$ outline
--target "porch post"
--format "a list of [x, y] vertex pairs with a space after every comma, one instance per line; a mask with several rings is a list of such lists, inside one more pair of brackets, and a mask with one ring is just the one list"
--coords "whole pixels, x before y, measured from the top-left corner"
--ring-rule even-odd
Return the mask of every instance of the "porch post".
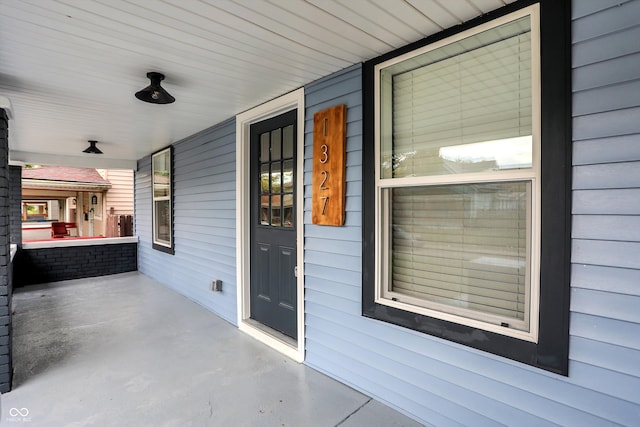
[[9, 181], [8, 150], [8, 117], [5, 109], [0, 109], [0, 394], [11, 390], [13, 368], [12, 367], [11, 342], [11, 307], [12, 293], [10, 241]]

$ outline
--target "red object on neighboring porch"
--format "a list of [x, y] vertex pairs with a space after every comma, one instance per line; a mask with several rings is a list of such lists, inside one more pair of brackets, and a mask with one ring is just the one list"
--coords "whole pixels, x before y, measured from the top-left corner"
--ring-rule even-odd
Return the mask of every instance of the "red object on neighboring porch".
[[51, 236], [54, 238], [63, 238], [68, 236], [69, 234], [65, 223], [63, 222], [52, 222], [51, 225]]

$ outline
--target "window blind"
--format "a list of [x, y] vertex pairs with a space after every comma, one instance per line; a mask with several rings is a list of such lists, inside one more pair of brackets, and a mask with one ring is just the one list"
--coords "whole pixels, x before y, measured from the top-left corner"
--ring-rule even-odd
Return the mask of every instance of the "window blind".
[[532, 164], [531, 38], [528, 17], [458, 42], [454, 50], [451, 45], [446, 47], [451, 52], [445, 55], [438, 50], [421, 55], [420, 60], [412, 61], [413, 69], [402, 63], [384, 70], [390, 85], [383, 93], [382, 105], [382, 124], [391, 123], [390, 137], [382, 140], [382, 152], [392, 159], [382, 159], [384, 165], [393, 166], [393, 171], [383, 171], [383, 178], [449, 174], [521, 168], [529, 168]]
[[530, 189], [529, 182], [495, 183], [397, 188], [392, 190], [391, 237], [392, 252], [391, 291], [433, 303], [475, 311], [523, 321], [525, 317], [528, 232], [527, 205]]

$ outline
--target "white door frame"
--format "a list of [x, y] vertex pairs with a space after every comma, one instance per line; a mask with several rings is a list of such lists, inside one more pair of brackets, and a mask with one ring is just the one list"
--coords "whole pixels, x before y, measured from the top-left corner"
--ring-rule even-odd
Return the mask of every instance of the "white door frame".
[[[302, 363], [305, 357], [304, 346], [304, 277], [303, 254], [304, 217], [304, 88], [300, 88], [283, 96], [251, 109], [236, 116], [236, 249], [237, 271], [237, 321], [239, 329], [295, 360]], [[250, 195], [249, 165], [250, 153], [250, 125], [278, 115], [297, 108], [297, 151], [296, 210], [297, 272], [297, 341], [295, 346], [269, 333], [263, 328], [259, 328], [250, 322], [250, 210], [251, 206]]]

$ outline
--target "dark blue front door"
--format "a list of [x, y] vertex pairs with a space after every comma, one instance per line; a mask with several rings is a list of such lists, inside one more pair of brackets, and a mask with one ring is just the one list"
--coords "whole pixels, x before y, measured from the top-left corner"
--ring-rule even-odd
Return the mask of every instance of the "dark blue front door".
[[296, 110], [278, 116], [252, 125], [250, 136], [251, 165], [250, 169], [251, 189], [251, 257], [250, 290], [251, 318], [295, 339], [297, 335], [297, 294], [295, 273], [296, 263], [296, 157]]

